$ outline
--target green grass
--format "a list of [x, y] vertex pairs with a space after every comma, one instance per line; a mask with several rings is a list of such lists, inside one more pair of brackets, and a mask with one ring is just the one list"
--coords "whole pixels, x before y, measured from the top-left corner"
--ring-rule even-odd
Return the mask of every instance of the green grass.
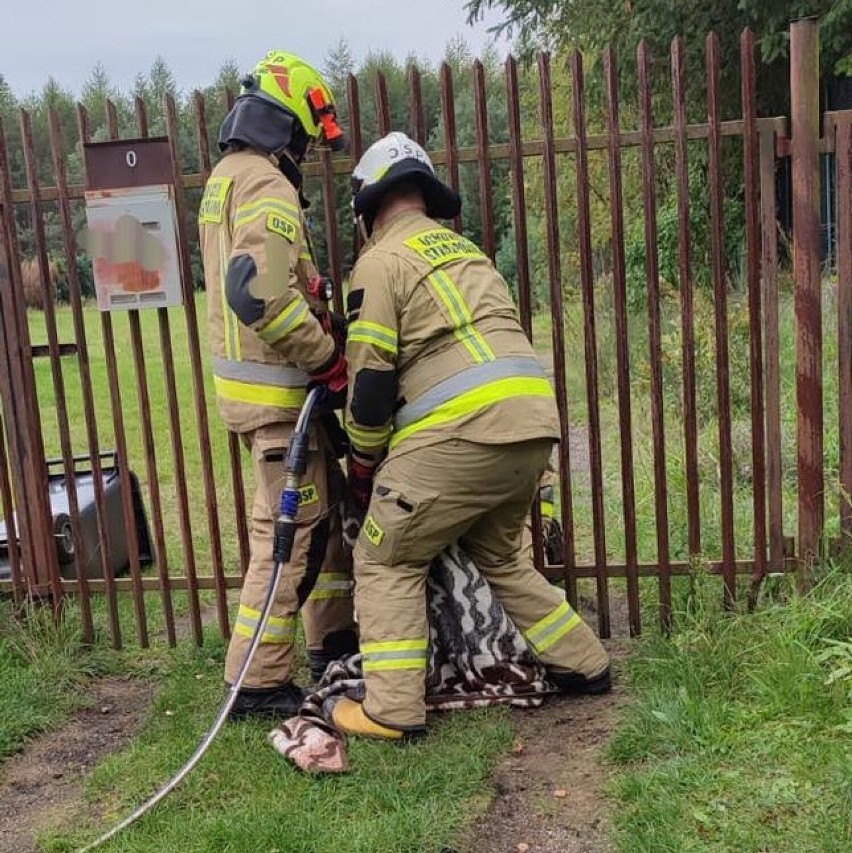
[[[102, 849], [106, 851], [256, 851], [321, 853], [341, 850], [366, 852], [441, 851], [469, 817], [487, 804], [482, 791], [496, 761], [511, 743], [511, 726], [505, 712], [490, 712], [451, 715], [436, 722], [428, 739], [409, 748], [354, 740], [349, 747], [354, 772], [340, 777], [314, 778], [290, 768], [265, 741], [270, 725], [259, 722], [227, 725], [208, 755], [187, 782], [139, 824]], [[222, 695], [221, 678], [224, 644], [210, 633], [208, 648], [199, 651], [185, 644], [175, 655], [146, 729], [128, 750], [104, 760], [86, 786], [90, 804], [106, 805], [101, 823], [85, 820], [81, 828], [67, 834], [52, 834], [42, 839], [42, 850], [70, 851], [122, 817], [179, 768], [210, 723]]]
[[718, 582], [699, 578], [694, 595], [678, 615], [679, 630], [670, 641], [653, 636], [639, 642], [629, 660], [628, 677], [633, 699], [608, 750], [617, 770], [612, 790], [620, 853], [683, 853], [687, 851], [820, 851], [838, 853], [852, 849], [852, 574], [849, 563], [828, 572], [807, 597], [785, 595], [753, 615], [725, 614], [718, 609]]
[[[614, 785], [620, 851], [743, 850], [844, 850], [849, 847], [852, 806], [848, 675], [826, 684], [832, 672], [842, 672], [849, 647], [830, 645], [852, 635], [850, 576], [837, 571], [805, 599], [767, 603], [755, 616], [719, 614], [720, 580], [700, 577], [697, 594], [675, 614], [678, 631], [670, 642], [656, 636], [656, 580], [642, 581], [644, 625], [649, 634], [631, 656], [630, 681], [636, 698], [612, 744], [611, 756], [619, 768]], [[317, 781], [291, 771], [265, 742], [265, 725], [230, 726], [186, 786], [108, 850], [268, 850], [439, 851], [487, 800], [485, 779], [512, 737], [508, 717], [501, 713], [455, 715], [441, 721], [427, 742], [411, 749], [352, 743], [353, 775]], [[0, 616], [0, 762], [36, 733], [56, 728], [84, 700], [87, 680], [109, 672], [129, 672], [153, 678], [159, 692], [150, 724], [130, 748], [99, 766], [86, 788], [91, 804], [106, 804], [97, 824], [81, 819], [73, 833], [42, 838], [43, 850], [69, 850], [124, 814], [178, 768], [212, 718], [221, 690], [223, 642], [211, 624], [201, 650], [187, 643], [188, 627], [179, 632], [179, 648], [166, 649], [158, 595], [146, 595], [152, 649], [138, 648], [130, 596], [119, 597], [125, 650], [109, 652], [104, 599], [94, 596], [95, 644], [81, 647], [79, 612], [71, 602], [65, 624], [56, 628], [43, 615], [19, 624], [5, 608]], [[707, 557], [718, 557], [721, 537], [712, 304], [704, 293], [696, 298], [702, 546]], [[669, 534], [673, 559], [686, 559], [686, 511], [678, 301], [667, 291], [662, 304]], [[613, 310], [603, 286], [597, 297], [604, 500], [609, 558], [620, 562], [624, 554]], [[656, 560], [647, 317], [633, 315], [629, 327], [639, 560]], [[736, 544], [741, 558], [752, 554], [747, 312], [743, 298], [733, 293], [730, 302]], [[170, 572], [183, 575], [184, 565], [163, 365], [155, 314], [145, 313], [142, 322]], [[185, 323], [180, 309], [170, 311], [193, 538], [200, 574], [210, 574], [210, 547]], [[795, 531], [795, 342], [792, 298], [785, 290], [781, 306], [784, 532]], [[237, 571], [236, 518], [226, 441], [210, 394], [204, 295], [197, 297], [226, 571]], [[113, 316], [129, 456], [147, 498], [147, 475], [136, 393], [137, 380], [126, 317]], [[835, 316], [831, 299], [826, 304], [826, 435], [828, 536], [836, 532], [837, 409]], [[566, 299], [567, 387], [571, 423], [587, 423], [582, 307], [573, 293]], [[88, 308], [86, 318], [101, 446], [115, 446], [99, 314]], [[577, 554], [582, 563], [592, 558], [591, 484], [587, 471], [573, 472]], [[74, 452], [87, 452], [79, 378], [72, 359], [66, 359], [65, 376]], [[50, 365], [42, 360], [36, 366], [48, 454], [59, 455]], [[539, 316], [535, 323], [536, 346], [549, 350], [550, 320]], [[70, 311], [57, 312], [61, 341], [73, 340]], [[42, 315], [30, 314], [34, 343], [46, 341]], [[675, 579], [676, 602], [690, 593], [689, 579]], [[186, 593], [175, 594], [176, 611], [187, 613]], [[247, 490], [251, 492], [251, 475], [244, 455]]]
[[[470, 819], [486, 807], [491, 795], [486, 783], [495, 764], [513, 740], [509, 715], [501, 709], [436, 717], [429, 738], [408, 748], [354, 740], [349, 747], [354, 772], [344, 777], [316, 779], [294, 770], [265, 741], [270, 724], [259, 722], [228, 725], [191, 778], [149, 816], [103, 849], [107, 851], [269, 851], [319, 853], [343, 850], [384, 853], [443, 850]], [[101, 642], [90, 648], [81, 646], [79, 612], [72, 603], [64, 622], [56, 624], [45, 608], [17, 617], [8, 601], [0, 611], [0, 764], [37, 733], [58, 730], [71, 712], [90, 703], [87, 685], [95, 677], [118, 674], [148, 679], [157, 695], [146, 726], [126, 750], [105, 758], [85, 784], [86, 807], [56, 830], [43, 834], [38, 843], [44, 851], [72, 851], [122, 818], [177, 770], [211, 723], [223, 695], [222, 672], [226, 645], [213, 625], [207, 629], [203, 649], [186, 642], [171, 650], [159, 638], [152, 649], [129, 648], [116, 653]], [[297, 674], [304, 680], [304, 663], [299, 649]]]

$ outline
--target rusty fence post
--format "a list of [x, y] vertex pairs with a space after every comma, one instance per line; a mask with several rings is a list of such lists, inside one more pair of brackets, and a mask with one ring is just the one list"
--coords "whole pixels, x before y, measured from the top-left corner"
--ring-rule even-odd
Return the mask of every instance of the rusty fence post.
[[800, 562], [799, 587], [805, 590], [809, 583], [809, 567], [817, 556], [824, 521], [822, 343], [822, 311], [821, 288], [819, 146], [819, 50], [818, 21], [812, 17], [792, 23], [791, 29], [791, 98], [794, 274], [795, 284], [798, 483], [798, 554]]

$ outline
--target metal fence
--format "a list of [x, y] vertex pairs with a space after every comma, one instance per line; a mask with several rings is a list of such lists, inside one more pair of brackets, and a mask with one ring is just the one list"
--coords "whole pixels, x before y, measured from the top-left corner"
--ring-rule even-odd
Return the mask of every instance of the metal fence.
[[[505, 66], [508, 143], [491, 143], [483, 66], [474, 64], [475, 147], [457, 145], [452, 71], [444, 65], [440, 77], [444, 146], [432, 158], [456, 188], [462, 167], [477, 169], [483, 249], [496, 258], [494, 166], [508, 164], [520, 319], [530, 337], [536, 329], [530, 254], [528, 174], [536, 169], [543, 187], [553, 377], [562, 424], [559, 469], [564, 565], [545, 569], [565, 579], [568, 598], [577, 603], [583, 578], [593, 579], [599, 633], [611, 636], [612, 588], [626, 604], [628, 632], [641, 632], [640, 583], [654, 578], [662, 624], [672, 621], [672, 578], [690, 574], [699, 556], [721, 577], [728, 606], [738, 599], [737, 575], [750, 575], [750, 604], [767, 573], [799, 569], [802, 582], [821, 548], [825, 522], [823, 324], [819, 221], [819, 153], [836, 153], [839, 530], [852, 536], [852, 192], [850, 185], [852, 111], [826, 114], [820, 137], [817, 26], [808, 20], [792, 26], [791, 135], [785, 119], [757, 117], [754, 37], [742, 34], [742, 116], [723, 122], [719, 111], [720, 50], [715, 34], [706, 43], [707, 118], [700, 124], [687, 123], [684, 45], [677, 39], [671, 49], [672, 125], [655, 125], [648, 50], [638, 52], [639, 128], [621, 129], [617, 63], [611, 51], [603, 56], [603, 133], [589, 134], [582, 56], [570, 56], [572, 135], [555, 134], [550, 56], [538, 57], [540, 137], [523, 139], [518, 63], [510, 57]], [[138, 643], [148, 645], [153, 612], [170, 645], [186, 629], [200, 645], [206, 616], [215, 614], [221, 634], [229, 636], [228, 590], [239, 587], [249, 558], [245, 485], [240, 443], [216, 419], [206, 378], [204, 335], [192, 286], [189, 192], [202, 188], [212, 163], [204, 97], [194, 97], [199, 173], [182, 174], [176, 105], [168, 96], [163, 111], [174, 167], [184, 291], [183, 308], [118, 314], [84, 311], [74, 224], [85, 186], [68, 182], [68, 140], [55, 109], [48, 118], [53, 183], [43, 186], [30, 114], [19, 116], [27, 186], [11, 186], [10, 151], [0, 127], [0, 375], [5, 443], [0, 442], [0, 498], [7, 528], [10, 578], [0, 588], [16, 597], [49, 596], [57, 610], [69, 594], [78, 597], [85, 639], [92, 640], [101, 619], [117, 648], [132, 618]], [[736, 541], [725, 233], [723, 146], [732, 140], [742, 153], [745, 224], [745, 302], [747, 310], [751, 512], [748, 541]], [[702, 471], [699, 464], [695, 297], [689, 182], [689, 151], [691, 145], [707, 146], [714, 395], [717, 418], [719, 553], [708, 553], [702, 538]], [[666, 418], [657, 195], [660, 152], [673, 159], [677, 194], [678, 320], [683, 489], [673, 496], [669, 458], [674, 437]], [[793, 229], [796, 333], [795, 409], [783, 397], [775, 191], [776, 160], [792, 156], [795, 204]], [[638, 157], [644, 224], [648, 377], [637, 391], [627, 293], [623, 173], [625, 156]], [[358, 81], [351, 77], [347, 93], [352, 156], [332, 159], [327, 153], [308, 166], [307, 177], [322, 189], [329, 273], [338, 285], [334, 300], [341, 309], [344, 268], [336, 207], [348, 203], [336, 184], [365, 149]], [[565, 262], [561, 255], [559, 177], [574, 168], [581, 324], [575, 333], [566, 328]], [[604, 297], [612, 307], [618, 463], [607, 468], [601, 417], [599, 305]], [[609, 270], [603, 279], [595, 273], [591, 236], [590, 157], [603, 157], [608, 171]], [[20, 213], [28, 211], [43, 299], [44, 343], [33, 343], [33, 314], [24, 307]], [[582, 352], [584, 382], [583, 448], [589, 459], [579, 493], [566, 364]], [[797, 437], [797, 536], [785, 529], [783, 432], [794, 421]], [[56, 529], [45, 437], [52, 411], [69, 505], [64, 528]], [[49, 271], [47, 220], [56, 221], [66, 266], [70, 309], [55, 308]], [[651, 478], [656, 555], [645, 560], [638, 543], [637, 480]], [[651, 474], [636, 470], [636, 399], [651, 419]], [[411, 70], [409, 132], [426, 144], [420, 74]], [[684, 500], [686, 552], [672, 557], [670, 508]], [[80, 507], [75, 476], [83, 457], [92, 470], [93, 515]], [[379, 133], [392, 129], [386, 82], [379, 73], [374, 95]], [[63, 540], [78, 566], [97, 556], [101, 568], [96, 577], [62, 566], [56, 539]], [[603, 500], [616, 491], [622, 554], [607, 547], [614, 525]], [[108, 486], [114, 480], [123, 512], [117, 524], [110, 522]], [[136, 136], [149, 136], [145, 104], [136, 100]], [[150, 544], [135, 522], [143, 498], [152, 529]], [[90, 139], [88, 115], [81, 105], [77, 112], [78, 143]], [[115, 549], [126, 550], [129, 577], [115, 577]], [[117, 110], [107, 104], [110, 137], [119, 137]], [[103, 446], [114, 447], [114, 467], [102, 463]], [[95, 524], [94, 548], [82, 528]], [[543, 570], [541, 542], [536, 539], [536, 561]], [[133, 616], [122, 602], [131, 596]]]

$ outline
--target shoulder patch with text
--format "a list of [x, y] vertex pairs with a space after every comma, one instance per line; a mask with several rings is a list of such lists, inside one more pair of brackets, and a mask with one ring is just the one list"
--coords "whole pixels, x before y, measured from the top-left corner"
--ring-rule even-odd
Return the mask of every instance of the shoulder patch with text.
[[269, 212], [266, 218], [266, 229], [271, 232], [279, 235], [291, 243], [295, 243], [298, 230], [298, 223], [293, 219], [280, 213], [275, 213]]
[[319, 493], [314, 483], [309, 483], [299, 487], [299, 506], [301, 507], [317, 503], [319, 502]]
[[379, 546], [384, 537], [384, 532], [375, 520], [371, 514], [366, 519], [363, 527], [363, 531], [367, 539], [375, 546]]
[[439, 228], [423, 232], [412, 237], [405, 241], [406, 245], [422, 258], [430, 263], [434, 268], [450, 262], [468, 258], [478, 259], [486, 257], [473, 242], [449, 229]]
[[228, 177], [215, 177], [209, 179], [206, 185], [199, 209], [198, 222], [203, 223], [219, 224], [223, 222], [225, 204], [234, 179]]

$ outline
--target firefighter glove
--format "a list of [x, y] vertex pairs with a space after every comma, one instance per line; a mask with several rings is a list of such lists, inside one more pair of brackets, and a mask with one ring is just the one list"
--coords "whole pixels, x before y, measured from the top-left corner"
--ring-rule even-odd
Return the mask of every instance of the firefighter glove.
[[374, 469], [350, 457], [348, 463], [348, 496], [355, 509], [359, 510], [362, 515], [366, 512], [370, 502], [374, 473]]
[[342, 351], [336, 347], [332, 356], [326, 364], [317, 371], [309, 375], [308, 391], [318, 387], [325, 387], [326, 395], [323, 405], [324, 410], [342, 409], [345, 405], [347, 390], [347, 365], [345, 357]]

